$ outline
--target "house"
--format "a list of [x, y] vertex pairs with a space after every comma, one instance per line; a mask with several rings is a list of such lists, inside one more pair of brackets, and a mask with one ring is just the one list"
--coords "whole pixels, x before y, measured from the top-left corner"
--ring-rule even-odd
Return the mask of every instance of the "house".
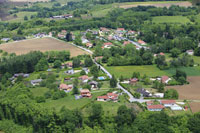
[[10, 39], [11, 38], [2, 38], [1, 41], [8, 42]]
[[117, 28], [116, 32], [117, 30], [117, 33], [123, 33], [127, 31], [123, 28]]
[[131, 31], [127, 31], [129, 32], [126, 34], [131, 35], [132, 35], [136, 33], [136, 31], [129, 30]]
[[87, 84], [91, 85], [91, 88], [97, 88], [98, 86], [98, 82], [94, 81], [91, 81]]
[[164, 93], [156, 93], [152, 96], [159, 98], [163, 98], [164, 97]]
[[72, 89], [74, 87], [72, 85], [68, 85], [63, 83], [61, 85], [60, 83], [59, 89], [62, 90], [68, 91]]
[[71, 69], [64, 72], [70, 75], [71, 75], [75, 73], [73, 69]]
[[35, 80], [31, 80], [31, 83], [33, 86], [41, 84], [39, 83], [42, 82], [42, 79], [37, 79]]
[[129, 44], [131, 44], [131, 42], [129, 41], [124, 41], [123, 45], [125, 46]]
[[175, 105], [176, 101], [174, 100], [161, 100], [160, 103], [161, 104], [165, 106], [165, 107], [169, 107]]
[[108, 40], [113, 40], [113, 36], [108, 36]]
[[71, 67], [69, 68], [73, 67], [73, 63], [72, 62], [68, 62], [66, 63], [67, 67]]
[[138, 40], [138, 43], [141, 45], [147, 45], [145, 44], [147, 43], [142, 40]]
[[19, 73], [18, 74], [14, 74], [14, 78], [16, 78], [20, 76], [23, 76], [21, 77], [25, 78], [29, 77], [29, 74]]
[[83, 44], [84, 43], [89, 43], [89, 39], [88, 41], [87, 39], [83, 37], [81, 39]]
[[82, 89], [80, 92], [82, 97], [91, 97], [91, 94], [89, 90], [87, 89]]
[[101, 60], [103, 57], [104, 56], [97, 56], [99, 57], [95, 57], [95, 61]]
[[142, 97], [151, 97], [152, 95], [150, 92], [143, 88], [139, 88], [135, 91], [139, 93], [140, 93]]
[[162, 105], [148, 105], [147, 108], [149, 111], [162, 111], [165, 107]]
[[134, 85], [138, 82], [138, 79], [136, 78], [132, 78], [130, 79], [129, 80], [129, 84]]
[[102, 96], [98, 96], [97, 99], [97, 101], [110, 101], [117, 102], [118, 98], [118, 95], [114, 93], [107, 93], [107, 95]]
[[160, 55], [162, 56], [166, 55], [162, 52], [160, 52]]
[[93, 44], [88, 42], [87, 44], [86, 42], [86, 47], [90, 48], [93, 47]]
[[66, 35], [60, 34], [60, 33], [56, 36], [60, 38], [65, 38]]
[[100, 31], [105, 32], [103, 33], [108, 33], [110, 30], [104, 27], [100, 27]]
[[147, 101], [146, 104], [147, 106], [152, 105], [153, 105], [154, 102], [152, 101]]
[[66, 14], [61, 17], [68, 19], [69, 18], [73, 18], [73, 15], [69, 14]]
[[114, 45], [110, 42], [107, 42], [106, 44], [105, 42], [102, 48], [111, 48], [112, 45]]
[[172, 79], [167, 76], [162, 76], [161, 78], [161, 82], [165, 84], [169, 84], [167, 83]]
[[185, 52], [189, 55], [194, 55], [194, 50], [188, 50]]
[[170, 105], [170, 109], [174, 111], [180, 111], [184, 109], [180, 106], [176, 104], [175, 104], [171, 106]]
[[88, 82], [89, 78], [87, 75], [82, 75], [84, 76], [80, 76], [79, 79], [82, 80], [83, 84], [84, 83]]

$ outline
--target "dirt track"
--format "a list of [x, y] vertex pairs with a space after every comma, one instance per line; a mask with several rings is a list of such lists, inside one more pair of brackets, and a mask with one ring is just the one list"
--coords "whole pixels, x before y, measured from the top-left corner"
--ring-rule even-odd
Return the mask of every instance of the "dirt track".
[[191, 76], [190, 78], [189, 76], [187, 80], [191, 83], [190, 84], [181, 86], [167, 86], [166, 89], [173, 88], [177, 90], [179, 94], [179, 99], [185, 100], [183, 99], [192, 100], [200, 100], [200, 76]]
[[161, 3], [149, 4], [145, 4], [145, 2], [140, 4], [125, 5], [122, 5], [118, 7], [123, 8], [125, 9], [134, 7], [143, 6], [148, 6], [163, 7], [167, 7], [168, 8], [173, 5], [179, 5], [177, 6], [188, 7], [193, 5], [189, 2], [185, 2], [187, 1], [183, 2], [171, 3]]
[[1, 49], [9, 53], [16, 53], [18, 55], [25, 54], [31, 51], [39, 51], [43, 52], [48, 51], [57, 51], [66, 50], [70, 51], [71, 57], [79, 55], [88, 54], [88, 53], [76, 47], [61, 41], [51, 38], [41, 38], [39, 39], [35, 39], [22, 41], [9, 43], [0, 45], [0, 49]]

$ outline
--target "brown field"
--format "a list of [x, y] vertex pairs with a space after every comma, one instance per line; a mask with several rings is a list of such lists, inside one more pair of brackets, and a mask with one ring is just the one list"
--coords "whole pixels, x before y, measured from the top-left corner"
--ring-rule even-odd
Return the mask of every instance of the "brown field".
[[167, 86], [166, 89], [173, 88], [177, 90], [179, 94], [179, 99], [185, 100], [183, 99], [190, 100], [200, 100], [200, 76], [191, 76], [190, 78], [189, 76], [187, 80], [191, 83], [190, 84], [181, 86]]
[[0, 49], [1, 49], [9, 53], [16, 53], [18, 55], [25, 54], [31, 51], [39, 51], [43, 52], [48, 51], [57, 51], [66, 50], [70, 51], [71, 57], [85, 54], [89, 54], [88, 53], [76, 47], [62, 41], [57, 40], [52, 38], [39, 38], [41, 39], [23, 40], [25, 41], [13, 42], [9, 43], [0, 45]]
[[193, 113], [199, 112], [200, 110], [200, 102], [191, 102], [190, 105], [190, 107]]
[[148, 6], [163, 7], [167, 7], [168, 8], [173, 5], [179, 5], [177, 6], [187, 7], [192, 6], [192, 3], [188, 2], [184, 1], [186, 2], [175, 2], [169, 3], [171, 2], [167, 3], [158, 3], [160, 2], [156, 3], [153, 3], [143, 2], [136, 4], [132, 3], [134, 4], [126, 4], [128, 5], [125, 4], [118, 7], [123, 8], [125, 9], [134, 7], [143, 6]]

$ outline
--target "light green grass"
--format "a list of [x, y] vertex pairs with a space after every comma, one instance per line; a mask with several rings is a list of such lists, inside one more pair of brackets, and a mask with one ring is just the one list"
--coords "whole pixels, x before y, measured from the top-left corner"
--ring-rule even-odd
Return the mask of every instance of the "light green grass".
[[133, 72], [140, 72], [141, 75], [144, 75], [145, 74], [150, 77], [153, 77], [166, 75], [170, 76], [172, 75], [168, 73], [159, 69], [154, 65], [147, 65], [145, 66], [116, 66], [106, 67], [106, 68], [110, 73], [115, 75], [115, 76], [119, 78], [122, 74], [125, 78], [130, 78], [132, 76]]
[[[198, 67], [181, 67], [177, 69], [179, 69], [185, 72], [186, 72], [187, 76], [200, 76], [200, 66], [196, 66]], [[176, 68], [172, 68], [168, 70], [163, 70], [167, 73], [169, 74], [167, 75], [174, 75], [176, 71]]]
[[38, 14], [35, 12], [20, 12], [16, 14], [17, 16], [18, 17], [7, 21], [8, 22], [20, 22], [24, 21], [24, 16], [25, 16], [29, 17], [27, 18], [30, 19], [30, 16], [33, 15]]
[[200, 56], [192, 56], [192, 57], [194, 60], [195, 64], [200, 64]]
[[187, 17], [181, 16], [157, 16], [152, 18], [154, 19], [152, 21], [155, 23], [178, 23], [183, 24], [190, 23], [190, 21]]
[[34, 96], [44, 96], [45, 92], [46, 92], [50, 89], [43, 87], [37, 87], [35, 88], [30, 88], [30, 89]]
[[182, 1], [149, 1], [147, 2], [128, 2], [120, 3], [120, 5], [131, 5], [144, 4], [160, 4], [171, 3], [175, 3], [184, 2]]

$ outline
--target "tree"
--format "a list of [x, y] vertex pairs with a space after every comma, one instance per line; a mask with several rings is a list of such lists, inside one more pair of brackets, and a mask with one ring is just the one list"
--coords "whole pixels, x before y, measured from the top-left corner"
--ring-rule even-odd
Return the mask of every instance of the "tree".
[[35, 98], [38, 104], [39, 103], [45, 102], [45, 97], [41, 96], [39, 96]]
[[199, 122], [200, 124], [200, 113], [197, 113], [195, 114], [189, 118], [188, 123], [188, 128], [189, 128], [191, 132], [195, 133], [199, 133], [200, 129]]
[[103, 109], [101, 104], [93, 104], [92, 107], [91, 115], [89, 117], [90, 123], [92, 128], [93, 127], [98, 125], [103, 126], [103, 120], [102, 122], [103, 113], [104, 115]]
[[113, 88], [117, 87], [117, 80], [113, 74], [112, 77], [110, 80], [110, 87]]
[[41, 58], [37, 64], [36, 63], [35, 70], [38, 71], [43, 71], [48, 69], [48, 63], [46, 59], [45, 58]]
[[54, 63], [54, 68], [60, 68], [62, 63], [60, 60], [56, 60]]
[[103, 83], [99, 82], [97, 85], [98, 88], [100, 89], [103, 85]]
[[195, 49], [194, 54], [194, 55], [199, 56], [200, 56], [200, 47], [199, 47]]
[[80, 73], [80, 75], [86, 75], [85, 71], [83, 69]]
[[17, 32], [18, 35], [22, 35], [23, 33], [21, 28], [19, 28]]
[[138, 78], [139, 80], [140, 76], [140, 73], [138, 72], [133, 72], [132, 77], [133, 78]]
[[179, 95], [177, 91], [174, 89], [167, 89], [169, 90], [165, 91], [164, 96], [164, 98], [171, 99], [178, 99]]
[[86, 67], [91, 67], [93, 64], [93, 62], [90, 56], [87, 56], [84, 61], [85, 68]]
[[178, 55], [182, 52], [177, 48], [172, 48], [174, 49], [170, 50], [171, 56], [174, 57], [178, 57]]
[[97, 78], [99, 74], [99, 70], [97, 66], [94, 64], [90, 69], [91, 74], [94, 76], [96, 77], [94, 78]]
[[79, 91], [77, 86], [74, 86], [73, 89], [73, 93], [74, 95], [79, 94]]
[[24, 19], [25, 21], [29, 19], [28, 18], [27, 16], [24, 16]]
[[136, 92], [133, 94], [134, 97], [139, 99], [141, 97], [140, 93]]
[[71, 32], [67, 32], [66, 37], [67, 42], [72, 41], [73, 41], [72, 37], [72, 33]]
[[77, 68], [80, 67], [80, 63], [81, 63], [80, 59], [78, 57], [74, 57], [72, 62], [73, 68]]
[[124, 81], [124, 77], [121, 75], [119, 79], [121, 83], [122, 82]]

